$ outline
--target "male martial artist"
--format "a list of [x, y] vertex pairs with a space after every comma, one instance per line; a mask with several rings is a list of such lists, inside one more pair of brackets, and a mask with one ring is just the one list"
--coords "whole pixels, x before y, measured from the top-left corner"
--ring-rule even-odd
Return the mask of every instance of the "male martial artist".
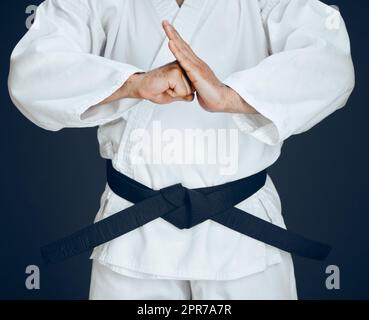
[[[34, 25], [14, 49], [11, 60], [9, 88], [12, 99], [21, 112], [38, 126], [52, 131], [77, 127], [97, 127], [101, 156], [112, 160], [115, 170], [156, 191], [180, 183], [189, 189], [219, 185], [253, 175], [272, 165], [279, 157], [283, 142], [291, 136], [306, 131], [346, 104], [354, 85], [354, 75], [347, 32], [339, 12], [316, 0], [105, 0], [47, 0], [39, 7]], [[293, 265], [290, 253], [230, 229], [211, 220], [207, 220], [192, 228], [180, 230], [163, 219], [159, 218], [94, 249], [90, 299], [297, 299]], [[263, 188], [239, 204], [237, 208], [285, 229], [279, 197], [269, 175]], [[118, 196], [107, 185], [101, 199], [101, 207], [96, 217], [96, 222], [131, 206], [129, 201]]]

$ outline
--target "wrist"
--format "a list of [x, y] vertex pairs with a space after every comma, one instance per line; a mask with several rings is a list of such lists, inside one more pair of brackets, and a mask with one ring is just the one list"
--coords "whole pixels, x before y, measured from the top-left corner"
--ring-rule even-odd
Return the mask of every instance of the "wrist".
[[140, 73], [135, 73], [130, 76], [126, 81], [122, 87], [121, 86], [120, 93], [121, 99], [126, 98], [131, 98], [140, 99], [141, 97], [140, 92], [141, 82], [145, 74], [144, 72], [138, 72]]
[[226, 101], [225, 106], [226, 112], [235, 113], [241, 113], [252, 114], [259, 113], [250, 105], [234, 90], [230, 87], [225, 85], [226, 95]]

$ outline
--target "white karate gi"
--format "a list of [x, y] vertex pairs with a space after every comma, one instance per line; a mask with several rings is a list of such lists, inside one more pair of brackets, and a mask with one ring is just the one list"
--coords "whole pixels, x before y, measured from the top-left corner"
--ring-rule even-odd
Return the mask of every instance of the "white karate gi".
[[[98, 127], [98, 137], [102, 157], [112, 159], [116, 169], [153, 189], [159, 189], [179, 182], [189, 188], [217, 185], [254, 174], [272, 165], [279, 157], [283, 141], [292, 135], [306, 131], [338, 109], [344, 106], [354, 86], [354, 75], [348, 35], [340, 14], [318, 0], [186, 0], [180, 9], [174, 0], [48, 0], [39, 7], [34, 25], [16, 47], [12, 55], [9, 82], [10, 94], [15, 104], [23, 114], [40, 127], [54, 131], [71, 127]], [[230, 280], [253, 275], [283, 261], [279, 250], [209, 220], [188, 230], [180, 230], [162, 219], [158, 219], [95, 249], [91, 256], [116, 272], [130, 277], [196, 280]], [[150, 70], [174, 60], [161, 25], [163, 19], [169, 20], [193, 49], [214, 71], [223, 82], [235, 90], [261, 114], [256, 115], [217, 113], [208, 113], [201, 108], [196, 99], [191, 103], [178, 102], [167, 106], [158, 106], [148, 101], [127, 99], [101, 106], [93, 106], [114, 93], [134, 72]], [[211, 129], [238, 130], [238, 169], [225, 175], [221, 164], [152, 163], [148, 150], [144, 155], [145, 163], [137, 164], [130, 156], [140, 140], [131, 138], [138, 129], [155, 130], [155, 122], [160, 124], [162, 130]], [[269, 176], [266, 185], [253, 196], [238, 205], [241, 209], [285, 228], [278, 195]], [[118, 197], [107, 187], [101, 198], [101, 207], [96, 217], [96, 221], [113, 214], [132, 204]]]

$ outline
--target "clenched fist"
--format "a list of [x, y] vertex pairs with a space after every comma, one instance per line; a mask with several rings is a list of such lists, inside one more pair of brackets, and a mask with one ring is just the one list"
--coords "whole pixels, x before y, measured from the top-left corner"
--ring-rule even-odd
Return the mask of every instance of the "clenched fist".
[[140, 74], [136, 74], [128, 81], [127, 86], [131, 97], [149, 100], [157, 104], [167, 104], [176, 101], [192, 101], [194, 98], [194, 91], [188, 81], [184, 72], [177, 62], [173, 62], [148, 72]]
[[165, 65], [145, 73], [138, 73], [131, 76], [118, 91], [100, 103], [100, 105], [121, 99], [128, 98], [133, 98], [149, 100], [157, 104], [168, 104], [177, 101], [186, 101], [191, 102], [194, 98], [194, 91], [183, 70], [175, 60], [174, 62]]

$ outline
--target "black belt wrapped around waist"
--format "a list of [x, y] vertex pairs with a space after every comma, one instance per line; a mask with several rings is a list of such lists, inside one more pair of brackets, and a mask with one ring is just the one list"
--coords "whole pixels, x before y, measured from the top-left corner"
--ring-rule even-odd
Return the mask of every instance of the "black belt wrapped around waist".
[[260, 190], [266, 183], [267, 171], [262, 171], [252, 176], [217, 186], [194, 189], [188, 189], [179, 184], [158, 190], [153, 190], [124, 175], [113, 168], [112, 162], [107, 160], [107, 181], [110, 188], [115, 194], [135, 204], [100, 221], [90, 225], [68, 236], [41, 248], [41, 253], [45, 263], [55, 263], [87, 251], [136, 229], [158, 218], [162, 218], [180, 229], [186, 229], [191, 228], [209, 219], [221, 224], [235, 231], [296, 255], [318, 260], [324, 260], [331, 250], [330, 246], [304, 237], [291, 231], [282, 228], [234, 207]]

